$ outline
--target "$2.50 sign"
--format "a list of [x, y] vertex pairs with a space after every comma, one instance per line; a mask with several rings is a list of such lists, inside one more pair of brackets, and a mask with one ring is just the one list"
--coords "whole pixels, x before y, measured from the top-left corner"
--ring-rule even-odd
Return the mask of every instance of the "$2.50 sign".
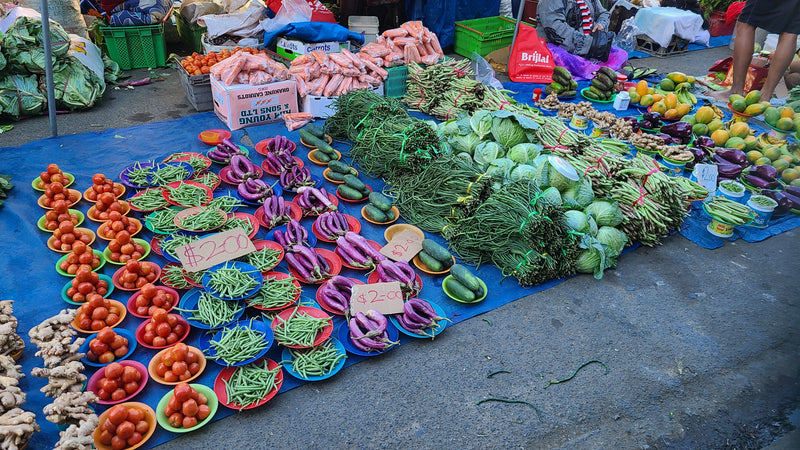
[[390, 314], [398, 314], [403, 312], [403, 304], [404, 298], [399, 281], [392, 282], [376, 283], [364, 285], [357, 285], [353, 286], [350, 304], [350, 314], [354, 315], [358, 312], [366, 312], [370, 310], [374, 310], [385, 315]]
[[176, 248], [176, 253], [184, 268], [188, 272], [196, 272], [256, 251], [255, 247], [243, 228], [239, 227], [227, 231], [214, 234]]

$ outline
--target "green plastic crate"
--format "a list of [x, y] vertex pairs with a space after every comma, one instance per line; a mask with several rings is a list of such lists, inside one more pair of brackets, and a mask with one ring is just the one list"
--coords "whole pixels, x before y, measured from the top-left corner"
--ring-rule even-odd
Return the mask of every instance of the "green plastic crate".
[[471, 57], [473, 50], [482, 56], [484, 56], [493, 51], [509, 46], [512, 40], [516, 24], [516, 20], [501, 16], [497, 16], [456, 22], [454, 49], [457, 54], [467, 57]]
[[208, 29], [195, 23], [191, 23], [182, 16], [177, 10], [173, 10], [173, 14], [175, 18], [178, 34], [182, 43], [187, 47], [190, 52], [204, 53], [204, 49], [202, 43], [202, 36]]
[[100, 27], [106, 45], [111, 59], [118, 63], [122, 70], [128, 70], [136, 68], [149, 68], [162, 67], [166, 65], [166, 46], [164, 36], [164, 23], [155, 25], [126, 27]]
[[387, 68], [388, 76], [384, 83], [385, 89], [385, 96], [398, 98], [405, 96], [407, 89], [407, 83], [408, 69], [406, 65], [398, 66]]

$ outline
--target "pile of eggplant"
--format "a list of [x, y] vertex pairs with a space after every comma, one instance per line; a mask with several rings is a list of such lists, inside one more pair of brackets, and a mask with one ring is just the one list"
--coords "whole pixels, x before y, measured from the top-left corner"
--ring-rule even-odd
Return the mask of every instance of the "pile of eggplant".
[[741, 175], [742, 171], [750, 165], [745, 152], [741, 150], [733, 148], [715, 148], [713, 158], [718, 168], [718, 175], [719, 179], [726, 179], [731, 180], [736, 179]]
[[317, 184], [317, 180], [313, 178], [310, 170], [306, 167], [299, 167], [297, 164], [288, 169], [280, 172], [279, 179], [281, 186], [285, 189], [295, 191], [304, 186], [314, 186]]
[[353, 286], [356, 284], [352, 279], [339, 275], [335, 275], [322, 284], [317, 291], [318, 300], [330, 308], [342, 314], [346, 314], [349, 310]]
[[661, 126], [658, 136], [662, 138], [667, 145], [685, 145], [689, 144], [692, 138], [692, 125], [687, 122], [679, 121]]
[[286, 202], [281, 196], [269, 196], [263, 200], [262, 210], [264, 214], [264, 221], [270, 229], [285, 223], [288, 223], [291, 219], [291, 208], [290, 202]]
[[328, 194], [324, 188], [318, 188], [311, 186], [303, 186], [298, 189], [298, 195], [295, 201], [296, 204], [300, 207], [304, 214], [318, 215], [327, 211], [337, 211], [337, 206], [332, 203]]
[[388, 259], [384, 259], [376, 265], [376, 273], [378, 274], [380, 282], [389, 282], [398, 281], [404, 294], [409, 297], [416, 296], [420, 291], [422, 287], [417, 278], [417, 275], [411, 266], [406, 261], [392, 261]]
[[289, 150], [282, 150], [277, 152], [269, 152], [265, 155], [265, 159], [263, 163], [265, 169], [272, 174], [279, 174], [300, 164], [296, 161]]
[[279, 135], [267, 141], [265, 148], [269, 153], [278, 153], [287, 152], [291, 153], [296, 147], [294, 143], [284, 136]]
[[786, 214], [791, 210], [800, 210], [800, 187], [788, 186], [782, 191], [765, 189], [761, 191], [761, 194], [770, 198], [776, 201], [778, 205], [773, 212], [773, 216], [778, 216]]
[[388, 321], [384, 315], [374, 310], [370, 310], [366, 313], [358, 312], [348, 321], [350, 340], [354, 347], [364, 352], [382, 352], [399, 343], [390, 340], [387, 331]]
[[308, 232], [297, 220], [291, 219], [286, 226], [286, 230], [275, 230], [273, 233], [274, 240], [283, 247], [285, 251], [289, 252], [293, 250], [295, 246], [309, 246]]
[[405, 302], [403, 306], [404, 312], [400, 314], [395, 314], [394, 317], [399, 325], [406, 330], [412, 333], [433, 337], [436, 330], [442, 326], [438, 322], [449, 319], [439, 316], [431, 305], [426, 301], [413, 296]]
[[645, 112], [640, 120], [638, 120], [638, 128], [641, 129], [654, 130], [660, 128], [662, 123], [661, 114], [656, 112]]
[[320, 236], [329, 241], [334, 241], [350, 231], [349, 224], [346, 216], [340, 212], [336, 211], [328, 211], [321, 214], [312, 225], [316, 231], [318, 236]]
[[222, 140], [222, 142], [208, 152], [207, 155], [212, 161], [222, 164], [228, 164], [234, 155], [246, 155], [246, 152], [227, 138]]
[[372, 269], [379, 263], [387, 259], [383, 254], [370, 245], [367, 239], [355, 232], [349, 231], [335, 240], [338, 246], [337, 252], [346, 264], [353, 267], [365, 269]]
[[744, 182], [752, 187], [763, 190], [764, 189], [776, 189], [780, 186], [780, 182], [778, 181], [779, 173], [777, 169], [770, 165], [754, 165], [749, 167], [743, 172], [742, 179]]
[[310, 247], [296, 244], [291, 247], [286, 253], [284, 257], [288, 264], [305, 282], [316, 283], [331, 277], [331, 268], [327, 260]]

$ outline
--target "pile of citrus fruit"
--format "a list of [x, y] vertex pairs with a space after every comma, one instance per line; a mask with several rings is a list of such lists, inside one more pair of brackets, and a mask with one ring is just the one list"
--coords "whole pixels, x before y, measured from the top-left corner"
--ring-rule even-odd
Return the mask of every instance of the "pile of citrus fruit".
[[644, 80], [639, 81], [636, 86], [628, 89], [631, 104], [648, 107], [650, 112], [659, 112], [666, 120], [678, 120], [688, 114], [694, 107], [697, 101], [696, 97], [688, 91], [695, 79], [679, 72], [671, 73], [655, 87], [651, 86]]

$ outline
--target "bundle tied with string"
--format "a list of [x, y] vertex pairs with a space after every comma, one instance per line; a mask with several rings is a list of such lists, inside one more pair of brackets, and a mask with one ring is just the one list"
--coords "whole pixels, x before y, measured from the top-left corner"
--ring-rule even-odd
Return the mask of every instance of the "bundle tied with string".
[[471, 215], [490, 193], [492, 179], [478, 168], [476, 164], [451, 154], [444, 154], [420, 171], [416, 172], [408, 171], [401, 173], [396, 173], [391, 186], [387, 193], [394, 198], [394, 203], [408, 221], [427, 231], [442, 233], [447, 239], [452, 231], [450, 227], [454, 220]]
[[539, 284], [547, 280], [567, 276], [575, 272], [575, 259], [580, 238], [579, 234], [570, 231], [564, 224], [563, 211], [559, 206], [550, 203], [533, 181], [521, 180], [503, 185], [478, 206], [474, 213], [455, 221], [449, 240], [452, 249], [465, 261], [477, 264], [490, 262], [499, 267], [505, 276], [515, 276], [522, 286]]
[[[32, 17], [20, 16], [13, 22], [2, 36], [2, 42], [3, 52], [7, 59], [8, 68], [15, 73], [29, 73], [45, 74], [45, 55], [43, 39], [43, 27], [40, 19]], [[51, 58], [56, 71], [63, 65], [63, 57], [67, 54], [70, 44], [70, 39], [67, 32], [57, 23], [51, 21], [50, 26]]]
[[31, 115], [38, 114], [44, 110], [47, 102], [45, 95], [40, 92], [36, 75], [20, 75], [12, 74], [4, 77], [0, 77], [0, 115], [6, 114], [17, 120], [26, 115]]

